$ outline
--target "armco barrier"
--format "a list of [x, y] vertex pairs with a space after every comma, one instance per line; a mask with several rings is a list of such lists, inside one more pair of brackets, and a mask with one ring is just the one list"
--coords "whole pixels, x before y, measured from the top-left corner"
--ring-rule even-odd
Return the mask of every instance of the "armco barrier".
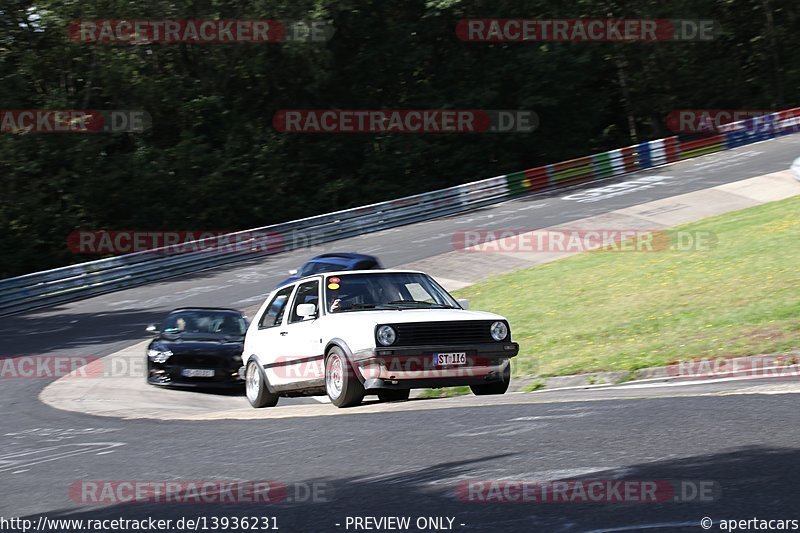
[[[588, 182], [602, 180], [791, 133], [800, 130], [800, 107], [727, 125], [721, 134], [680, 143], [677, 137], [656, 140], [602, 153], [399, 199], [230, 234], [190, 243], [198, 251], [169, 255], [163, 249], [129, 254], [21, 276], [0, 281], [0, 316], [80, 299], [146, 283], [283, 251], [310, 246], [471, 210], [527, 194], [557, 190]], [[263, 236], [279, 236], [279, 246], [262, 246]], [[232, 241], [239, 243], [234, 251], [217, 249]]]

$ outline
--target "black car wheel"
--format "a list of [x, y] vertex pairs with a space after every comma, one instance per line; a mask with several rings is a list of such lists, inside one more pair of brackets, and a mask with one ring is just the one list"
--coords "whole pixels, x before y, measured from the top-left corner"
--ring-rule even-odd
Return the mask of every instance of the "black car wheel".
[[363, 386], [353, 374], [353, 370], [341, 348], [334, 346], [329, 351], [325, 361], [325, 381], [326, 391], [332, 403], [338, 407], [349, 407], [358, 405], [362, 402], [365, 392]]
[[247, 399], [254, 408], [272, 407], [278, 403], [279, 396], [269, 392], [266, 376], [262, 367], [253, 358], [247, 364], [245, 378]]
[[511, 365], [510, 361], [503, 372], [502, 381], [499, 381], [485, 384], [471, 385], [470, 388], [474, 395], [478, 396], [483, 395], [501, 395], [506, 392], [510, 384]]
[[382, 402], [405, 401], [409, 399], [410, 393], [410, 389], [381, 389], [383, 390], [378, 390], [377, 394], [380, 401]]

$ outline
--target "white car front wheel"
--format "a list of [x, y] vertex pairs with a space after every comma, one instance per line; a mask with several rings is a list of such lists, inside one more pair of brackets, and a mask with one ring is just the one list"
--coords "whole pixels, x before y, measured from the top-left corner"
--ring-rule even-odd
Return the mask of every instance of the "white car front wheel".
[[378, 390], [377, 394], [380, 401], [384, 402], [407, 401], [410, 396], [410, 389], [381, 389], [383, 390]]
[[364, 388], [355, 375], [342, 349], [334, 345], [330, 350], [325, 361], [325, 381], [326, 391], [332, 403], [338, 407], [347, 407], [359, 405], [363, 399], [365, 392]]
[[485, 395], [500, 395], [505, 394], [509, 387], [511, 376], [511, 364], [509, 362], [503, 371], [502, 380], [486, 384], [471, 385], [470, 388], [474, 395], [478, 396]]

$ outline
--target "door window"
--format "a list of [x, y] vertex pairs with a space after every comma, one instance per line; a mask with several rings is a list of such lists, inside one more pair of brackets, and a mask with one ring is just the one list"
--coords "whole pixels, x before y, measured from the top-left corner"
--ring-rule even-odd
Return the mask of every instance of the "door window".
[[291, 307], [291, 313], [289, 323], [301, 322], [304, 318], [297, 314], [297, 306], [301, 304], [314, 304], [318, 311], [319, 307], [319, 281], [315, 280], [301, 284], [298, 289]]
[[283, 321], [284, 313], [286, 306], [294, 286], [292, 285], [281, 290], [275, 295], [262, 316], [259, 322], [259, 329], [265, 329], [281, 325]]

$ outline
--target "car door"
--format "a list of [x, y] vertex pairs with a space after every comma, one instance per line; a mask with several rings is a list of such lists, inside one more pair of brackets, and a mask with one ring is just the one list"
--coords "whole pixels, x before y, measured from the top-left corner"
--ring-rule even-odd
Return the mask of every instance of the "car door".
[[258, 355], [259, 360], [264, 367], [271, 385], [276, 385], [271, 369], [280, 358], [283, 351], [280, 330], [284, 322], [290, 298], [296, 286], [292, 284], [277, 291], [258, 319], [257, 328], [251, 332], [254, 338], [248, 345], [249, 352]]
[[[298, 384], [299, 388], [319, 385], [324, 378], [324, 366], [323, 353], [324, 347], [319, 331], [320, 326], [319, 322], [320, 292], [321, 282], [319, 278], [301, 283], [293, 295], [292, 302], [286, 313], [286, 319], [279, 332], [282, 339], [282, 358], [286, 363], [279, 377], [289, 382]], [[297, 307], [302, 304], [312, 304], [316, 306], [317, 314], [312, 317], [302, 317], [297, 312]]]

